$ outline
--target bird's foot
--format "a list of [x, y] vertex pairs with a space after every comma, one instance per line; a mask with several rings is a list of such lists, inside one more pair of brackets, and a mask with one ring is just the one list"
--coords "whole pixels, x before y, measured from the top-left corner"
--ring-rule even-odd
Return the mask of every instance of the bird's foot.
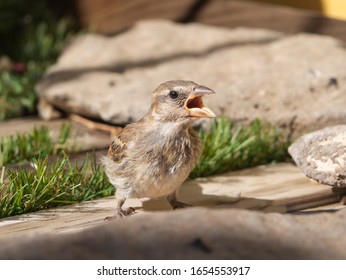
[[125, 216], [129, 216], [135, 213], [135, 209], [133, 207], [129, 207], [125, 209], [120, 208], [116, 210], [116, 212], [114, 216], [110, 216], [105, 218], [105, 221], [110, 221], [116, 219], [120, 219], [124, 217]]
[[192, 207], [192, 205], [178, 201], [174, 201], [170, 202], [170, 203], [174, 210], [177, 209], [183, 208]]
[[177, 196], [177, 194], [175, 190], [174, 192], [167, 196], [167, 199], [170, 204], [174, 210], [177, 209], [181, 208], [192, 207], [192, 205], [178, 201]]

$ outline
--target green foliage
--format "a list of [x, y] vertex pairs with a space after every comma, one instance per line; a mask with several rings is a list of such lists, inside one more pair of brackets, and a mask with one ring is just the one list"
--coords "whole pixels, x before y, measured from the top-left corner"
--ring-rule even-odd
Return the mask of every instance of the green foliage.
[[75, 25], [71, 19], [66, 18], [58, 19], [56, 15], [51, 10], [47, 5], [47, 1], [39, 0], [28, 1], [16, 0], [0, 0], [0, 20], [2, 24], [0, 26], [0, 36], [2, 39], [0, 46], [0, 55], [4, 54], [10, 57], [13, 61], [26, 62], [30, 61], [41, 62], [45, 62], [56, 58], [61, 49], [67, 35], [71, 32], [75, 31]]
[[35, 107], [37, 99], [34, 89], [34, 81], [36, 81], [36, 77], [32, 77], [33, 73], [30, 69], [26, 75], [19, 75], [6, 71], [0, 72], [0, 120], [7, 119], [23, 115], [31, 114], [37, 111]]
[[54, 62], [64, 46], [66, 39], [76, 32], [75, 23], [69, 18], [56, 19], [46, 6], [46, 2], [38, 0], [33, 1], [11, 0], [1, 0], [0, 5], [0, 38], [2, 38], [0, 46], [0, 57], [4, 55], [8, 56], [15, 63], [20, 62], [23, 69], [19, 71], [15, 69], [4, 71], [0, 71], [0, 120], [36, 113], [37, 97], [35, 91], [35, 85], [49, 65]]
[[114, 187], [109, 183], [106, 175], [99, 165], [96, 164], [95, 157], [87, 156], [82, 164], [71, 163], [67, 155], [50, 166], [48, 166], [47, 159], [36, 159], [32, 160], [37, 170], [31, 170], [23, 169], [12, 171], [8, 170], [8, 176], [5, 180], [5, 168], [3, 167], [0, 177], [0, 218], [55, 207], [112, 195], [114, 192]]
[[287, 148], [290, 144], [290, 142], [281, 130], [269, 124], [257, 120], [248, 126], [236, 126], [231, 120], [224, 118], [219, 118], [212, 123], [209, 131], [200, 130], [200, 135], [203, 145], [203, 150], [201, 155], [195, 168], [190, 175], [190, 178], [203, 177], [217, 174], [232, 170], [234, 170], [280, 161], [284, 161], [289, 159]]
[[70, 36], [72, 32], [68, 30], [71, 22], [67, 19], [62, 19], [56, 23], [55, 29], [51, 30], [46, 23], [39, 23], [33, 31], [30, 38], [24, 42], [21, 47], [21, 51], [18, 55], [25, 63], [26, 70], [22, 73], [17, 73], [13, 71], [4, 71], [0, 72], [0, 120], [16, 117], [23, 115], [36, 113], [37, 96], [35, 90], [35, 86], [48, 66], [53, 63], [62, 49], [66, 38]]
[[66, 123], [61, 126], [57, 142], [53, 140], [49, 128], [45, 126], [37, 127], [25, 133], [17, 133], [16, 135], [0, 138], [0, 166], [17, 163], [24, 160], [29, 160], [35, 157], [39, 158], [43, 158], [49, 155], [56, 155], [61, 154], [65, 151], [72, 151], [77, 149], [68, 139], [70, 135], [71, 127], [71, 123]]
[[30, 33], [29, 37], [22, 45], [20, 56], [23, 61], [30, 61], [39, 62], [41, 67], [45, 68], [53, 62], [54, 62], [57, 57], [63, 48], [65, 44], [66, 39], [68, 39], [75, 31], [73, 27], [73, 21], [69, 18], [64, 18], [52, 23], [46, 22], [40, 22], [35, 25]]

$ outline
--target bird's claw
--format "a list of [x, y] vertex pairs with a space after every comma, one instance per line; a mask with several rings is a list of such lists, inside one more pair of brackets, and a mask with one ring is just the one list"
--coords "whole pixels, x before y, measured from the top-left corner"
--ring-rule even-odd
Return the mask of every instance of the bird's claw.
[[129, 207], [125, 209], [121, 209], [123, 208], [117, 209], [117, 210], [114, 216], [109, 216], [105, 218], [105, 221], [110, 221], [116, 219], [123, 218], [125, 216], [129, 216], [135, 213], [135, 209], [133, 207]]
[[183, 208], [192, 207], [192, 205], [178, 201], [175, 201], [171, 203], [172, 206], [174, 210], [177, 209]]

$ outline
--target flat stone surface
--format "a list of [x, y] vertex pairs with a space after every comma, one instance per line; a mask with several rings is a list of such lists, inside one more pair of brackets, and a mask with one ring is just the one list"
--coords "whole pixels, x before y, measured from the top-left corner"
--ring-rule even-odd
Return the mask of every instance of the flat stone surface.
[[15, 239], [11, 238], [1, 240], [0, 259], [346, 259], [346, 223], [344, 223], [346, 216], [346, 210], [342, 210], [332, 214], [328, 213], [296, 216], [235, 209], [209, 209], [197, 207], [188, 209], [166, 212], [157, 212], [150, 215], [137, 215], [127, 219], [118, 220], [100, 225], [84, 231], [59, 235], [53, 234], [44, 234]]
[[[322, 207], [323, 205], [335, 203], [340, 200], [339, 196], [333, 193], [330, 187], [313, 182], [305, 177], [296, 166], [289, 164], [278, 164], [270, 166], [261, 166], [246, 170], [228, 173], [220, 175], [188, 181], [184, 183], [179, 194], [180, 200], [196, 206], [215, 209], [245, 209], [258, 210], [264, 212], [275, 212], [280, 213], [293, 212], [314, 207]], [[6, 218], [0, 220], [0, 237], [5, 238], [20, 237], [24, 234], [61, 233], [75, 232], [91, 227], [103, 225], [105, 217], [113, 215], [116, 200], [112, 197], [78, 204]], [[143, 199], [130, 199], [126, 201], [125, 207], [130, 206], [136, 208], [136, 214], [128, 219], [144, 215], [148, 216], [159, 211], [172, 212], [171, 208], [165, 198], [155, 200]], [[319, 210], [323, 211], [339, 209], [346, 206], [340, 205], [327, 206]]]
[[85, 35], [78, 38], [62, 55], [56, 65], [52, 67], [37, 87], [42, 100], [64, 110], [102, 119], [114, 123], [124, 123], [142, 118], [149, 106], [151, 93], [157, 85], [166, 80], [177, 79], [193, 80], [214, 89], [217, 94], [204, 102], [218, 115], [225, 115], [239, 121], [250, 121], [256, 118], [266, 119], [271, 122], [289, 126], [294, 118], [295, 129], [310, 130], [344, 122], [346, 117], [344, 107], [346, 96], [345, 78], [346, 52], [341, 41], [325, 36], [306, 34], [288, 36], [267, 30], [243, 28], [229, 29], [206, 26], [201, 24], [183, 25], [160, 20], [156, 21], [140, 22], [133, 29], [113, 37], [103, 37], [99, 35]]
[[327, 128], [310, 133], [303, 136], [294, 142], [289, 148], [289, 152], [296, 163], [308, 177], [313, 179], [323, 184], [330, 185], [334, 187], [346, 187], [346, 129], [346, 125], [337, 125], [339, 126], [327, 127]]

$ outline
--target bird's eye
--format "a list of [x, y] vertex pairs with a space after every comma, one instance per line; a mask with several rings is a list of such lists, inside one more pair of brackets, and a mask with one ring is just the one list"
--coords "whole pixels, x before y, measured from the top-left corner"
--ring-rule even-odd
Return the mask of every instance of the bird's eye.
[[170, 98], [175, 99], [178, 97], [178, 93], [175, 91], [170, 91], [169, 94]]

